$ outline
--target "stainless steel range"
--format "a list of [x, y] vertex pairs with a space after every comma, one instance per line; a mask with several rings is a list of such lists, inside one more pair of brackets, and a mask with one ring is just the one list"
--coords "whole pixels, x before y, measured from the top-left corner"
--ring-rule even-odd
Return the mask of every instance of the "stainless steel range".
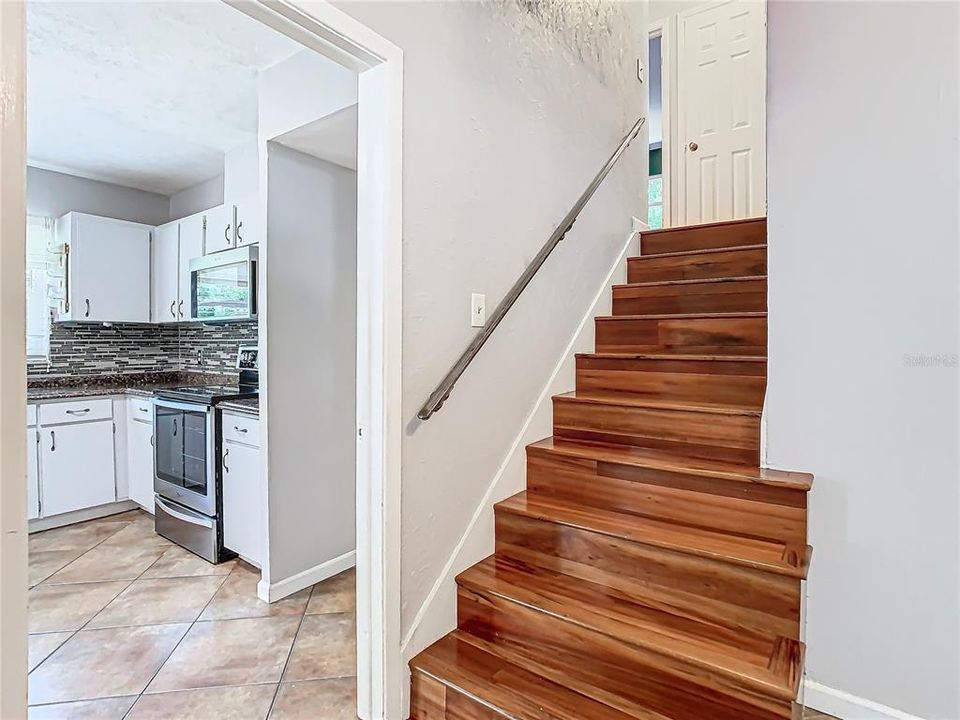
[[154, 459], [155, 531], [214, 564], [234, 555], [223, 548], [221, 480], [218, 461], [221, 437], [218, 404], [225, 401], [258, 396], [258, 355], [256, 347], [242, 347], [238, 353], [239, 383], [235, 385], [188, 386], [157, 391], [154, 403]]

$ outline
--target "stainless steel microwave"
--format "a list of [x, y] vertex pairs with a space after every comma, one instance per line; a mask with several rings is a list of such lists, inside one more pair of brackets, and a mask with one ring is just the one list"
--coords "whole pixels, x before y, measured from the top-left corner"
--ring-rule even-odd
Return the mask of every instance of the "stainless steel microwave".
[[257, 282], [258, 248], [255, 244], [209, 254], [190, 261], [190, 320], [205, 322], [225, 322], [255, 319], [257, 315]]

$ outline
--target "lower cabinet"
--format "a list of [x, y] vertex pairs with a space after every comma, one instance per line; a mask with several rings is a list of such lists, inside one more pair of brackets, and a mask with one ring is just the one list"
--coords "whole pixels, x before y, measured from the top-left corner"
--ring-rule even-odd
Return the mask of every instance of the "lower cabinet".
[[42, 477], [41, 500], [44, 517], [101, 505], [116, 501], [116, 485], [114, 461], [114, 432], [112, 419], [40, 427], [40, 468]]
[[261, 565], [264, 539], [262, 526], [260, 482], [260, 452], [258, 447], [225, 439], [221, 451], [222, 503], [224, 546], [257, 566]]
[[27, 431], [26, 452], [27, 460], [26, 464], [27, 472], [27, 514], [28, 520], [40, 517], [40, 507], [38, 443], [39, 434], [36, 427], [28, 427]]
[[154, 472], [153, 449], [153, 426], [152, 421], [132, 417], [127, 420], [127, 462], [129, 499], [135, 502], [150, 513], [154, 513]]

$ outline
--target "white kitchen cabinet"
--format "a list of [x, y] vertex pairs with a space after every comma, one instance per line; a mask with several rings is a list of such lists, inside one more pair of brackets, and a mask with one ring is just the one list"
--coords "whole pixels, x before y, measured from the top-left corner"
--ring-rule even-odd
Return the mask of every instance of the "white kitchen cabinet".
[[206, 221], [206, 227], [204, 253], [206, 255], [232, 248], [236, 246], [236, 236], [234, 224], [235, 214], [235, 207], [231, 204], [225, 204], [205, 211]]
[[180, 297], [178, 288], [180, 267], [179, 260], [180, 234], [180, 223], [174, 222], [156, 228], [152, 246], [152, 320], [156, 323], [176, 322], [178, 318], [178, 304]]
[[129, 499], [133, 501], [152, 514], [154, 510], [154, 472], [152, 415], [138, 416], [139, 404], [131, 400], [128, 405], [127, 434], [127, 463]]
[[149, 322], [151, 306], [151, 235], [154, 227], [137, 223], [72, 212], [58, 218], [56, 228], [58, 240], [66, 246], [66, 272], [65, 301], [59, 316], [60, 320], [102, 322]]
[[[257, 566], [261, 565], [264, 540], [261, 512], [260, 464], [260, 450], [256, 446], [225, 440], [221, 451], [222, 503], [224, 546]], [[224, 413], [223, 420], [225, 425], [235, 417]]]
[[113, 420], [99, 420], [90, 422], [76, 422], [62, 425], [42, 426], [40, 433], [40, 474], [42, 478], [41, 500], [44, 517], [110, 503], [116, 501], [116, 488], [114, 458]]
[[236, 202], [235, 223], [236, 245], [238, 247], [259, 243], [262, 230], [261, 214], [259, 210], [259, 198], [252, 197]]
[[179, 301], [178, 312], [180, 321], [190, 321], [191, 289], [190, 260], [204, 256], [205, 217], [202, 213], [185, 218], [180, 221]]
[[28, 406], [28, 423], [26, 444], [27, 468], [27, 513], [28, 520], [37, 518], [41, 515], [39, 503], [40, 499], [39, 482], [38, 433], [36, 426], [36, 406]]

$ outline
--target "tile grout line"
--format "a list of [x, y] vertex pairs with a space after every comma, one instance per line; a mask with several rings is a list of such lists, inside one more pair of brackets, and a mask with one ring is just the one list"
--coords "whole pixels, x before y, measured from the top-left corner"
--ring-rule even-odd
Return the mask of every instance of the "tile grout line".
[[[157, 669], [150, 678], [122, 718], [120, 720], [125, 720], [130, 713], [144, 695], [150, 686], [199, 620], [223, 585], [236, 569], [236, 563], [229, 573], [222, 575], [223, 579], [211, 596], [200, 611], [197, 616], [188, 626], [181, 637], [159, 665]], [[157, 563], [162, 557], [162, 555], [143, 572], [145, 573]]]
[[294, 647], [295, 647], [306, 616], [310, 601], [316, 588], [316, 584], [312, 585], [302, 612], [300, 616], [300, 620], [292, 642], [278, 680], [274, 694], [264, 720], [268, 720], [272, 714], [283, 683], [283, 680], [293, 652]]
[[[125, 523], [124, 527], [111, 534], [106, 536], [62, 567], [56, 570], [36, 584], [28, 589], [29, 590], [40, 586], [56, 574], [64, 570], [78, 560], [93, 550], [98, 547], [134, 522], [134, 520]], [[106, 518], [98, 518], [86, 522], [94, 523]], [[78, 584], [76, 583], [51, 583], [51, 585], [56, 584]], [[48, 532], [62, 528], [51, 528], [50, 530], [41, 532]], [[71, 527], [69, 524], [61, 527]], [[37, 551], [40, 552], [53, 552], [51, 551]], [[124, 511], [128, 513], [134, 511]], [[108, 518], [113, 516], [104, 516]]]

